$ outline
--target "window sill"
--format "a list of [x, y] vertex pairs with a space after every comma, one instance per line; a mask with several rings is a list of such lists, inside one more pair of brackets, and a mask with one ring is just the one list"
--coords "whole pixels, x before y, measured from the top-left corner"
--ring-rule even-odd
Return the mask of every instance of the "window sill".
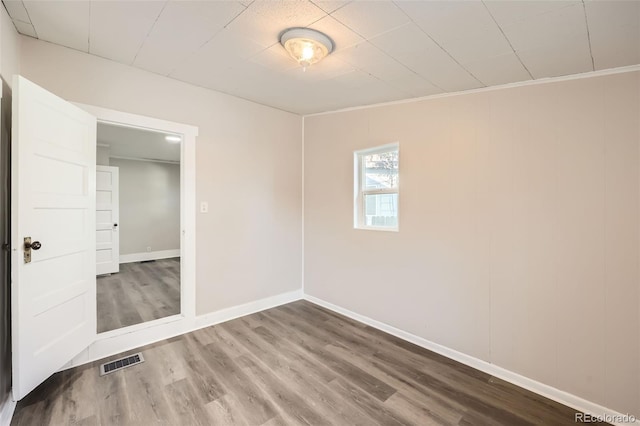
[[394, 232], [399, 232], [399, 228], [398, 227], [394, 228], [372, 227], [354, 226], [354, 230], [362, 230], [373, 231]]

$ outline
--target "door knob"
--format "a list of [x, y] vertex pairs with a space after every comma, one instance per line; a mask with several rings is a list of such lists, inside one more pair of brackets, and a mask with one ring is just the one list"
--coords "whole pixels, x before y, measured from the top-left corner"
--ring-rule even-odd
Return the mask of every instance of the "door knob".
[[31, 261], [31, 251], [34, 250], [39, 250], [42, 246], [40, 242], [38, 241], [31, 241], [31, 237], [25, 237], [24, 240], [24, 263], [30, 263]]
[[36, 241], [32, 242], [25, 242], [25, 249], [28, 250], [28, 249], [35, 250], [39, 250], [42, 246], [40, 242], [39, 241]]

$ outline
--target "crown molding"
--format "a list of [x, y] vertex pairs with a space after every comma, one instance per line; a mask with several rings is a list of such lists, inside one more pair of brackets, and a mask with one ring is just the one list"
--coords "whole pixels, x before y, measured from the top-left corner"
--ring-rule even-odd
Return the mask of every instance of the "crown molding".
[[514, 88], [566, 81], [610, 75], [640, 71], [640, 64], [636, 65], [601, 70], [563, 76], [543, 78], [511, 83], [495, 86], [490, 86], [462, 91], [437, 94], [420, 97], [378, 103], [351, 107], [328, 111], [302, 115], [308, 117], [352, 111], [385, 106], [389, 106], [450, 97]]

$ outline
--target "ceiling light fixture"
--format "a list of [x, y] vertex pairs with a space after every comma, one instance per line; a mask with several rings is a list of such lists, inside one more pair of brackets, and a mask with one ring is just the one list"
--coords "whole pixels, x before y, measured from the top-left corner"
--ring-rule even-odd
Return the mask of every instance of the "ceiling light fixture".
[[332, 52], [334, 47], [333, 43], [329, 37], [318, 31], [307, 28], [292, 28], [283, 32], [280, 38], [280, 42], [287, 51], [305, 70], [308, 66], [318, 62]]
[[176, 143], [181, 142], [182, 138], [180, 136], [172, 135], [166, 135], [165, 138], [166, 141]]

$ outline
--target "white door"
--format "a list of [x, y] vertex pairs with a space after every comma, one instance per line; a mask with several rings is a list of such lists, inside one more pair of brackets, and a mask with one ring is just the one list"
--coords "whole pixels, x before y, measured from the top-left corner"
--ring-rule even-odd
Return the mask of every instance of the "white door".
[[96, 263], [96, 274], [99, 275], [119, 272], [119, 176], [119, 168], [99, 165], [96, 168]]
[[[12, 329], [13, 395], [15, 400], [21, 399], [95, 340], [96, 335], [95, 212], [96, 118], [20, 76], [14, 76], [13, 86], [11, 232], [12, 260]], [[28, 246], [26, 238], [31, 238], [31, 250]]]

